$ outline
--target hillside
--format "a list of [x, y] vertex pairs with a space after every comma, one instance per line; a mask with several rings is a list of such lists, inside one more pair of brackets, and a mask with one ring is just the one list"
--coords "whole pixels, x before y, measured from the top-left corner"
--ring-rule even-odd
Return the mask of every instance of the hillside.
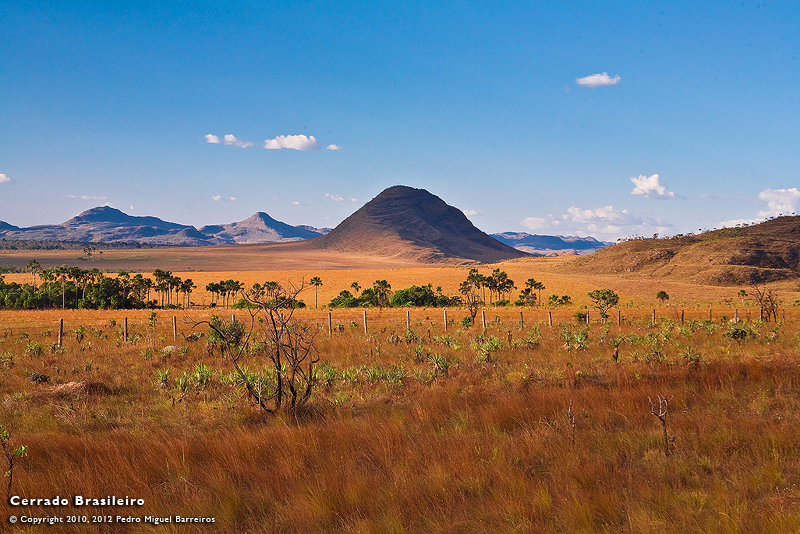
[[526, 254], [500, 242], [475, 227], [460, 210], [447, 204], [440, 198], [423, 189], [416, 189], [405, 186], [394, 186], [385, 190], [345, 220], [325, 236], [309, 241], [308, 247], [321, 250], [333, 250], [345, 253], [387, 257], [431, 263], [456, 261], [489, 263], [511, 258], [522, 257]]
[[246, 220], [223, 225], [204, 226], [199, 231], [207, 236], [216, 238], [227, 244], [251, 244], [296, 241], [318, 237], [323, 234], [317, 230], [307, 226], [292, 226], [274, 219], [264, 212], [258, 212]]
[[588, 256], [577, 258], [564, 267], [565, 271], [611, 274], [635, 273], [670, 279], [682, 279], [717, 285], [734, 285], [766, 282], [799, 277], [800, 273], [800, 216], [783, 216], [754, 225], [716, 230], [694, 235], [680, 235], [672, 238], [658, 239], [635, 239], [613, 245]]

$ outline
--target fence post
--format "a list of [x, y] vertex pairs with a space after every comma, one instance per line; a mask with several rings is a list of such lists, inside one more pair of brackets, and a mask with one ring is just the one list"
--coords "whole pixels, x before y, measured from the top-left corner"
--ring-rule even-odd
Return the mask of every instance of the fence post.
[[784, 323], [785, 321], [786, 315], [785, 311], [785, 307], [782, 311], [782, 319]]
[[485, 311], [483, 310], [481, 311], [482, 317], [482, 324], [483, 330], [485, 333], [486, 329], [486, 326]]
[[683, 308], [681, 311], [681, 324], [684, 324], [684, 315], [685, 311]]
[[585, 316], [587, 326], [589, 323], [590, 325], [590, 315], [589, 310], [587, 310]]
[[656, 309], [653, 309], [652, 312], [652, 325], [655, 326], [656, 320]]
[[329, 337], [332, 337], [332, 315], [330, 311], [328, 313], [328, 323]]
[[236, 322], [236, 318], [235, 314], [232, 314], [231, 317], [231, 322], [234, 323]]
[[443, 310], [444, 322], [444, 331], [447, 332], [447, 309], [445, 309]]
[[520, 310], [520, 325], [521, 329], [524, 329], [524, 321], [523, 312], [524, 311]]
[[713, 321], [712, 310], [710, 307], [709, 312], [709, 322]]
[[618, 326], [621, 326], [621, 311], [622, 310], [618, 309]]
[[58, 347], [60, 348], [62, 347], [63, 335], [63, 318], [59, 318], [58, 339]]
[[406, 316], [407, 322], [407, 330], [410, 330], [410, 310], [406, 310], [407, 314], [406, 312], [407, 318]]
[[176, 316], [172, 317], [173, 337], [173, 341], [177, 341], [177, 321]]
[[552, 312], [550, 311], [548, 311], [548, 323], [551, 328], [553, 326], [552, 317]]
[[127, 343], [128, 339], [128, 318], [124, 316], [123, 327], [123, 341]]
[[363, 317], [364, 329], [365, 335], [368, 335], [367, 315], [367, 311], [365, 309], [363, 312]]
[[734, 322], [735, 324], [739, 322], [738, 315], [738, 308], [736, 308], [734, 314]]

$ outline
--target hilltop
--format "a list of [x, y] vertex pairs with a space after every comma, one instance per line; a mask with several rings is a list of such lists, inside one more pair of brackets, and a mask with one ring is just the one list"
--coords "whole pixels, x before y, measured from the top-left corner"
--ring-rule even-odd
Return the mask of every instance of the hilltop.
[[783, 216], [753, 225], [709, 231], [699, 234], [679, 235], [671, 238], [631, 239], [603, 249], [590, 256], [577, 258], [564, 267], [566, 271], [611, 274], [638, 273], [660, 278], [682, 279], [717, 285], [735, 285], [767, 282], [799, 277], [800, 273], [800, 216]]
[[310, 241], [308, 247], [320, 250], [333, 250], [351, 254], [390, 257], [406, 261], [410, 260], [428, 263], [445, 262], [475, 262], [490, 263], [512, 258], [524, 257], [528, 254], [502, 243], [476, 228], [459, 209], [447, 204], [440, 198], [423, 189], [417, 189], [405, 186], [394, 186], [385, 190], [346, 219], [326, 235]]

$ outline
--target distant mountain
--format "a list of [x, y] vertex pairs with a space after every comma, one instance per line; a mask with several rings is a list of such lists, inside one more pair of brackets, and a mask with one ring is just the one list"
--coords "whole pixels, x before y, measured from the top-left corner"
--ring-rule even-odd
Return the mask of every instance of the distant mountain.
[[540, 255], [555, 252], [563, 253], [568, 252], [573, 252], [577, 254], [583, 254], [590, 253], [610, 245], [612, 243], [599, 241], [592, 237], [583, 238], [575, 236], [553, 236], [511, 232], [490, 234], [499, 241], [523, 251]]
[[322, 232], [307, 226], [292, 226], [274, 219], [265, 213], [258, 212], [246, 220], [223, 225], [204, 226], [200, 229], [200, 233], [229, 243], [248, 244], [296, 241], [310, 239], [321, 236]]
[[354, 213], [326, 235], [309, 242], [308, 247], [331, 250], [361, 255], [392, 257], [399, 259], [432, 262], [454, 260], [477, 261], [487, 263], [528, 255], [504, 244], [476, 228], [459, 209], [448, 205], [440, 198], [423, 189], [416, 189], [405, 186], [395, 186], [387, 189]]
[[293, 241], [321, 236], [323, 232], [311, 230], [307, 227], [294, 227], [273, 219], [266, 214], [260, 212], [241, 222], [222, 225], [206, 226], [199, 231], [192, 226], [169, 222], [150, 216], [130, 216], [115, 208], [104, 206], [90, 209], [61, 224], [19, 228], [6, 223], [0, 224], [0, 237], [9, 239], [49, 241], [92, 242], [98, 243], [111, 242], [135, 242], [145, 244], [177, 246], [199, 246], [244, 243], [267, 243]]

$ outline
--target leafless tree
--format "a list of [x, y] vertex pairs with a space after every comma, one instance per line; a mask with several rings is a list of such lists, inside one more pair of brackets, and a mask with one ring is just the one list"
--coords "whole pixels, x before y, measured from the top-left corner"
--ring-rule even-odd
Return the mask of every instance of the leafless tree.
[[761, 316], [765, 321], [769, 322], [771, 317], [777, 323], [777, 313], [780, 302], [778, 296], [777, 291], [772, 288], [768, 288], [757, 284], [752, 284], [749, 297], [753, 299], [759, 307], [761, 312]]
[[662, 425], [664, 440], [665, 455], [670, 457], [670, 442], [667, 431], [667, 420], [668, 404], [673, 399], [667, 399], [666, 396], [658, 395], [658, 410], [657, 412], [655, 404], [650, 397], [648, 397], [651, 407], [651, 414], [652, 414], [659, 419]]

